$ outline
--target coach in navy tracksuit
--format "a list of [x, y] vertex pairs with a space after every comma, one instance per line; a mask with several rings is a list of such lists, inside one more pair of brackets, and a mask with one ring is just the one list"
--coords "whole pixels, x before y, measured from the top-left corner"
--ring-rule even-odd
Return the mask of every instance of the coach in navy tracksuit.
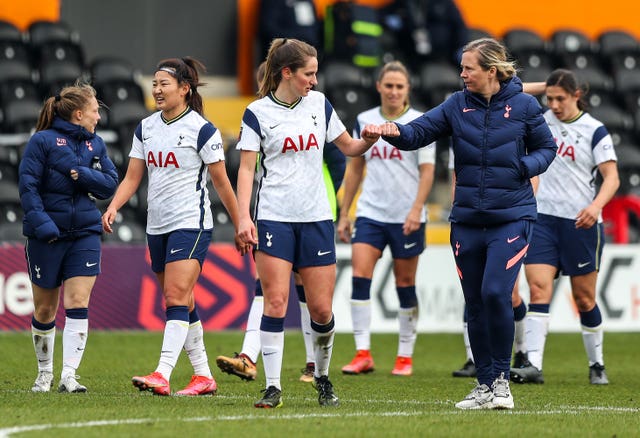
[[46, 100], [38, 120], [35, 133], [29, 141], [19, 166], [19, 184], [22, 207], [24, 211], [23, 232], [27, 239], [25, 251], [33, 292], [34, 312], [32, 319], [32, 332], [39, 373], [32, 388], [33, 392], [49, 392], [53, 378], [53, 355], [55, 335], [55, 321], [60, 295], [60, 286], [64, 283], [64, 305], [66, 317], [63, 335], [63, 364], [58, 392], [85, 392], [87, 388], [77, 382], [75, 373], [80, 363], [86, 342], [88, 327], [88, 307], [90, 294], [100, 270], [101, 249], [100, 238], [102, 232], [101, 213], [95, 203], [95, 199], [106, 199], [114, 194], [118, 180], [117, 171], [108, 156], [104, 141], [94, 133], [100, 117], [95, 90], [85, 83], [63, 88], [60, 94]]
[[507, 59], [505, 48], [493, 39], [480, 39], [469, 43], [463, 50], [461, 75], [466, 89], [454, 94], [442, 104], [404, 126], [390, 123], [380, 126], [380, 130], [387, 140], [400, 149], [412, 150], [448, 135], [452, 136], [455, 159], [455, 192], [451, 214], [451, 243], [469, 314], [468, 323], [470, 341], [477, 369], [478, 385], [465, 399], [455, 405], [462, 409], [512, 409], [514, 404], [509, 387], [509, 365], [514, 332], [514, 324], [511, 293], [530, 241], [532, 225], [537, 216], [536, 203], [530, 179], [545, 171], [555, 157], [556, 145], [542, 115], [541, 108], [534, 98], [522, 92], [522, 83], [515, 75], [515, 67]]

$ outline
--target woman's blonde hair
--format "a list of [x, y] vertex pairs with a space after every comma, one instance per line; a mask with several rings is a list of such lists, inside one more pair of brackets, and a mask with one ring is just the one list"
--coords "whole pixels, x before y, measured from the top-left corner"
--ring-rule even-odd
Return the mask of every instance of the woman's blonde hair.
[[96, 96], [96, 90], [90, 85], [79, 80], [73, 85], [64, 87], [59, 93], [46, 99], [39, 115], [35, 130], [38, 131], [45, 130], [50, 128], [56, 115], [61, 118], [67, 121], [71, 120], [73, 112], [77, 110], [81, 110], [87, 107]]
[[463, 52], [477, 51], [478, 57], [478, 63], [483, 70], [488, 70], [492, 67], [496, 68], [498, 81], [503, 81], [509, 79], [514, 76], [517, 72], [515, 61], [508, 60], [508, 53], [506, 47], [493, 38], [480, 38], [466, 44], [463, 48]]

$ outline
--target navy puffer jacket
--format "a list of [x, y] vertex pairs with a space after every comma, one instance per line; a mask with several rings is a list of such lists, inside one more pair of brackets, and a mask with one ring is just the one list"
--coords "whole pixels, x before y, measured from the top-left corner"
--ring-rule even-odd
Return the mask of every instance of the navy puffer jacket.
[[[113, 195], [118, 183], [117, 170], [107, 154], [106, 146], [101, 138], [78, 125], [68, 122], [56, 117], [50, 129], [37, 132], [29, 140], [19, 166], [19, 184], [22, 207], [24, 211], [23, 235], [45, 241], [73, 239], [93, 233], [102, 234], [101, 213], [96, 206], [94, 199], [107, 199]], [[78, 179], [74, 181], [69, 174], [73, 168], [78, 172]]]
[[522, 92], [522, 84], [519, 78], [515, 77], [501, 83], [501, 90], [488, 101], [482, 96], [465, 90], [455, 93], [444, 102], [406, 125], [398, 125], [401, 136], [385, 139], [400, 149], [413, 150], [443, 137], [451, 135], [455, 162], [456, 186], [450, 221], [479, 226], [494, 225], [521, 219], [535, 220], [537, 216], [536, 202], [529, 179], [544, 172], [556, 156], [556, 144], [546, 123], [540, 106], [535, 98]]

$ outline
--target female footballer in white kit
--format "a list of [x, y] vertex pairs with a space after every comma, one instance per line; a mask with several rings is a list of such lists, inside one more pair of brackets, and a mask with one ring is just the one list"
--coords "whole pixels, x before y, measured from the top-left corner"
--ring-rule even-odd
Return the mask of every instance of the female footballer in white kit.
[[[415, 281], [419, 257], [425, 247], [426, 200], [432, 188], [435, 165], [435, 142], [415, 151], [402, 151], [381, 139], [362, 156], [351, 158], [345, 179], [338, 231], [341, 241], [352, 243], [352, 276], [351, 313], [356, 349], [356, 354], [352, 361], [341, 369], [344, 374], [359, 374], [374, 371], [374, 363], [370, 348], [371, 296], [370, 289], [375, 267], [387, 245], [391, 250], [396, 289], [399, 300], [398, 320], [400, 329], [397, 355], [392, 374], [406, 376], [412, 375], [412, 357], [417, 336], [418, 306]], [[423, 114], [409, 105], [410, 82], [409, 73], [404, 65], [396, 60], [384, 65], [379, 73], [376, 88], [380, 95], [381, 105], [359, 114], [353, 136], [358, 138], [361, 127], [370, 124], [379, 125], [389, 120], [407, 123]], [[348, 215], [351, 204], [361, 183], [363, 187], [357, 202], [356, 220], [352, 230]]]
[[205, 68], [198, 60], [190, 58], [161, 60], [154, 75], [152, 93], [159, 111], [141, 121], [135, 131], [127, 172], [103, 218], [103, 228], [109, 233], [117, 212], [137, 190], [146, 170], [148, 175], [148, 201], [147, 238], [153, 269], [162, 288], [166, 306], [166, 322], [160, 358], [156, 371], [146, 376], [135, 376], [132, 380], [134, 386], [158, 395], [170, 395], [170, 377], [183, 346], [195, 370], [189, 385], [175, 395], [188, 396], [215, 394], [217, 385], [211, 373], [203, 340], [203, 331], [195, 304], [193, 291], [211, 240], [213, 221], [207, 187], [207, 173], [210, 175], [213, 185], [236, 227], [238, 223], [237, 201], [225, 169], [223, 145], [220, 132], [202, 116], [202, 99], [196, 90], [199, 85], [198, 71]]
[[[542, 367], [545, 343], [548, 330], [550, 304], [552, 299], [554, 279], [560, 274], [570, 276], [572, 294], [580, 317], [583, 341], [588, 360], [590, 383], [600, 385], [609, 384], [604, 365], [602, 316], [596, 301], [596, 285], [604, 241], [603, 235], [602, 210], [615, 194], [619, 186], [617, 159], [612, 139], [604, 125], [585, 111], [584, 90], [573, 72], [563, 69], [552, 71], [546, 82], [547, 111], [543, 114], [558, 146], [557, 156], [546, 171], [539, 176], [539, 186], [536, 196], [538, 208], [538, 219], [534, 227], [533, 236], [524, 265], [531, 296], [526, 322], [528, 356], [529, 362], [523, 367], [512, 370], [511, 380], [518, 383], [543, 383]], [[602, 175], [602, 183], [597, 191], [595, 185], [596, 171]]]
[[[334, 142], [346, 156], [362, 155], [379, 137], [365, 128], [359, 141], [352, 138], [323, 94], [312, 90], [317, 83], [316, 76], [318, 65], [316, 48], [298, 40], [277, 38], [273, 41], [267, 57], [266, 75], [258, 93], [261, 98], [251, 103], [244, 113], [237, 148], [242, 151], [238, 179], [239, 226], [238, 235], [245, 244], [255, 244], [255, 259], [264, 294], [264, 309], [260, 331], [266, 386], [263, 397], [253, 405], [260, 408], [273, 408], [282, 406], [280, 377], [284, 344], [284, 324], [292, 269], [298, 270], [304, 284], [310, 315], [316, 362], [314, 378], [320, 406], [336, 406], [339, 402], [328, 376], [334, 333], [332, 301], [336, 275], [336, 261], [333, 217], [323, 178], [323, 149], [326, 142]], [[258, 151], [261, 162], [255, 209], [256, 225], [249, 210]]]

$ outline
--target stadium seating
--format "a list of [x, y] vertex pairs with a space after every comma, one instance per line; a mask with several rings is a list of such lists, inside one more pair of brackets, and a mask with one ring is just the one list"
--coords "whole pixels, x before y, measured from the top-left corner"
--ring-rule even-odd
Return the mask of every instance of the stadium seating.
[[592, 41], [583, 33], [579, 31], [570, 29], [558, 29], [552, 33], [550, 38], [551, 48], [555, 54], [558, 62], [562, 63], [566, 54], [589, 54], [593, 53], [592, 46]]
[[[144, 94], [138, 82], [139, 75], [128, 61], [115, 57], [92, 57], [84, 48], [77, 32], [63, 22], [35, 22], [23, 33], [10, 23], [0, 21], [0, 136], [28, 132], [34, 125], [43, 99], [79, 77], [89, 79], [98, 91], [98, 99], [107, 105], [101, 111], [100, 133], [114, 132], [116, 140], [109, 142], [109, 154], [123, 177], [126, 168], [131, 137], [138, 122], [149, 113], [145, 105]], [[640, 172], [634, 173], [639, 164], [632, 160], [629, 164], [629, 149], [640, 150], [640, 42], [631, 34], [617, 30], [605, 31], [593, 39], [571, 28], [557, 29], [547, 39], [522, 25], [508, 30], [499, 37], [479, 28], [469, 28], [469, 40], [492, 36], [503, 41], [517, 62], [520, 77], [525, 81], [543, 81], [553, 69], [561, 67], [574, 70], [580, 79], [588, 84], [587, 100], [592, 114], [603, 122], [611, 133], [617, 148], [623, 148], [619, 158], [621, 177], [633, 180]], [[358, 67], [348, 62], [323, 60], [318, 76], [318, 89], [326, 94], [348, 129], [352, 129], [357, 113], [378, 105], [379, 97], [374, 88], [377, 70]], [[426, 63], [412, 74], [412, 105], [425, 110], [441, 102], [452, 92], [462, 88], [458, 65]], [[146, 180], [130, 202], [134, 214], [128, 214], [124, 221], [134, 221], [143, 231], [146, 218]], [[397, 59], [409, 64], [396, 49], [401, 42], [383, 34], [380, 43], [385, 61]], [[239, 156], [230, 144], [227, 150], [227, 167], [234, 186]], [[13, 178], [11, 167], [0, 158], [0, 181]], [[213, 190], [214, 210], [225, 214]], [[217, 237], [232, 238], [222, 227]], [[448, 172], [437, 169], [444, 179]], [[447, 147], [438, 145], [438, 151], [444, 151]], [[112, 241], [124, 240], [111, 235]]]
[[476, 27], [470, 27], [467, 31], [468, 36], [468, 40], [471, 41], [482, 38], [496, 38], [491, 33], [484, 29]]
[[28, 47], [22, 41], [0, 40], [0, 81], [12, 79], [26, 79], [31, 80], [33, 76]]
[[89, 67], [91, 82], [96, 86], [116, 81], [135, 81], [138, 74], [131, 64], [125, 59], [109, 56], [94, 58]]
[[16, 99], [2, 103], [0, 117], [0, 122], [3, 132], [15, 134], [24, 133], [30, 133], [36, 126], [41, 107], [41, 102], [31, 99]]
[[36, 21], [30, 24], [27, 31], [27, 37], [29, 42], [32, 47], [36, 47], [48, 42], [56, 41], [79, 42], [79, 35], [67, 23], [60, 21], [55, 22], [41, 20], [43, 21]]
[[23, 35], [19, 28], [12, 23], [4, 20], [0, 20], [0, 41], [23, 41]]
[[[21, 221], [22, 213], [18, 198], [6, 199], [10, 196], [4, 192], [17, 194], [3, 183], [17, 184], [17, 166], [29, 136], [36, 123], [44, 99], [60, 91], [62, 87], [73, 83], [78, 79], [94, 81], [101, 101], [109, 101], [109, 108], [101, 108], [100, 134], [108, 144], [109, 155], [116, 165], [121, 178], [126, 170], [128, 150], [133, 130], [140, 119], [147, 115], [142, 88], [135, 82], [138, 78], [132, 67], [121, 59], [110, 57], [96, 58], [88, 65], [78, 33], [66, 23], [42, 21], [32, 23], [26, 31], [22, 32], [11, 23], [0, 21], [0, 240], [23, 240], [21, 224], [14, 224], [11, 220]], [[118, 232], [105, 239], [112, 242], [144, 242], [146, 214], [146, 188], [130, 200], [134, 214], [127, 214], [126, 225], [118, 224]], [[115, 128], [126, 133], [125, 147], [121, 147]], [[140, 204], [139, 199], [144, 199], [144, 205]], [[108, 203], [100, 206], [103, 210]]]
[[417, 93], [420, 98], [430, 107], [436, 106], [444, 101], [452, 92], [459, 91], [462, 87], [462, 81], [459, 75], [459, 70], [449, 62], [433, 62], [425, 63], [420, 70], [419, 75], [420, 81]]
[[615, 30], [602, 32], [597, 38], [598, 44], [598, 53], [603, 62], [603, 66], [611, 73], [619, 66], [624, 65], [626, 56], [637, 56], [640, 52], [640, 44], [633, 35], [623, 31], [616, 31]]
[[0, 222], [0, 242], [23, 242], [27, 239], [22, 234], [22, 222]]
[[0, 182], [0, 223], [14, 223], [16, 222], [21, 223], [23, 215], [21, 206], [18, 186], [17, 181], [13, 181], [2, 179]]
[[516, 28], [518, 29], [512, 29], [506, 32], [503, 37], [503, 41], [510, 53], [518, 62], [518, 67], [527, 68], [551, 67], [552, 61], [547, 42], [540, 34], [528, 29]]

